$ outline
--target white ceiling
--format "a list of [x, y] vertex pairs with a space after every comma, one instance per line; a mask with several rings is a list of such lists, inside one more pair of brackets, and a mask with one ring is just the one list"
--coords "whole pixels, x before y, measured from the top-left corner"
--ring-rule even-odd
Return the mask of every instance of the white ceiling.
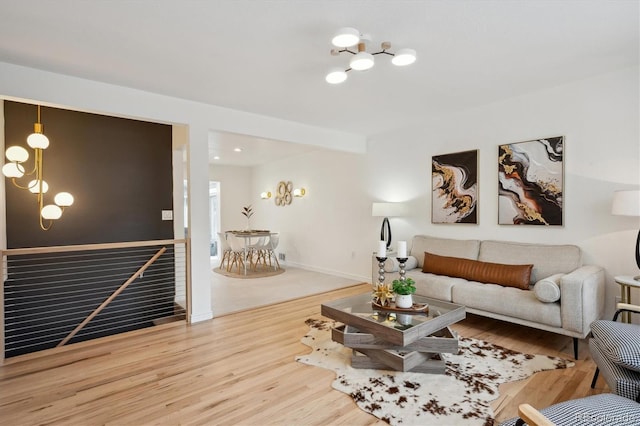
[[[638, 64], [639, 50], [639, 0], [375, 0], [214, 0], [91, 0], [2, 0], [0, 7], [0, 61], [12, 63], [285, 119], [369, 136], [373, 134], [548, 87]], [[330, 67], [345, 67], [349, 58], [330, 56], [330, 38], [339, 27], [352, 26], [371, 36], [371, 51], [383, 41], [391, 41], [393, 50], [410, 46], [418, 52], [418, 61], [410, 67], [394, 68], [385, 57], [378, 56], [375, 68], [363, 73], [350, 72], [348, 82], [332, 87], [323, 80]]]

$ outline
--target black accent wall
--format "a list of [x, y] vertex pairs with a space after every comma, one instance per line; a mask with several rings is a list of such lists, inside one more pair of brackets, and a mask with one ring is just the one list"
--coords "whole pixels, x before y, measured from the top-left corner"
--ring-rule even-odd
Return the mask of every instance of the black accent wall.
[[[40, 230], [36, 196], [27, 191], [16, 188], [7, 180], [6, 184], [7, 248], [15, 248], [163, 239], [173, 239], [173, 221], [161, 221], [161, 210], [172, 210], [172, 127], [166, 125], [46, 107], [41, 107], [41, 120], [44, 134], [50, 139], [50, 145], [44, 152], [44, 179], [50, 186], [45, 198], [45, 204], [53, 203], [53, 198], [57, 192], [70, 192], [75, 198], [74, 205], [65, 210], [61, 219], [57, 220], [49, 231]], [[33, 132], [33, 125], [37, 119], [37, 105], [4, 101], [5, 125], [5, 147], [20, 145], [33, 152], [26, 144], [26, 137]], [[27, 165], [33, 165], [31, 156]]]
[[[172, 149], [172, 127], [166, 125], [46, 107], [41, 107], [41, 121], [51, 145], [44, 151], [44, 179], [49, 185], [49, 191], [45, 196], [45, 204], [51, 204], [57, 192], [70, 192], [76, 200], [46, 232], [39, 227], [37, 196], [13, 185], [6, 179], [7, 248], [38, 247], [151, 240], [173, 239], [173, 221], [161, 221], [161, 210], [173, 210]], [[81, 322], [133, 273], [148, 260], [159, 247], [149, 249], [88, 252], [42, 256], [11, 256], [8, 260], [5, 288], [5, 356], [9, 357], [53, 347]], [[144, 277], [137, 279], [75, 337], [70, 343], [151, 326], [155, 319], [174, 314], [175, 274], [173, 247], [169, 245], [167, 253], [146, 271]], [[29, 150], [30, 158], [26, 163], [27, 171], [33, 167], [33, 150], [25, 143], [37, 119], [37, 105], [4, 101], [5, 147], [20, 145]]]

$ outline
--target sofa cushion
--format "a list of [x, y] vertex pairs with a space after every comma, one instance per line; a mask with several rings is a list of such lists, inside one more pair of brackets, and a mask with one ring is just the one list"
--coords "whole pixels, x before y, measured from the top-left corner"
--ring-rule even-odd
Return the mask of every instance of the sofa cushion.
[[486, 312], [496, 314], [495, 318], [502, 316], [529, 321], [553, 327], [562, 327], [560, 303], [542, 303], [537, 300], [533, 291], [490, 284], [468, 281], [461, 284], [456, 284], [452, 290], [452, 301], [457, 304], [461, 304], [471, 309], [476, 309]]
[[628, 324], [604, 320], [596, 320], [591, 325], [591, 330], [595, 339], [599, 341], [599, 346], [611, 361], [623, 367], [636, 371], [640, 371], [640, 327], [635, 324]]
[[406, 276], [415, 279], [416, 294], [427, 297], [450, 302], [452, 301], [452, 288], [456, 285], [466, 283], [466, 280], [459, 278], [454, 278], [446, 276], [436, 275], [422, 272], [421, 269], [417, 268], [412, 270], [407, 271]]
[[425, 252], [422, 272], [461, 278], [473, 281], [496, 284], [524, 289], [529, 289], [530, 276], [533, 265], [511, 265], [477, 261], [455, 257], [441, 256], [431, 253]]
[[444, 256], [453, 256], [463, 258], [477, 260], [480, 246], [480, 240], [461, 240], [444, 238], [440, 238], [423, 235], [415, 235], [412, 240], [411, 255], [415, 256], [418, 261], [418, 267], [422, 268], [424, 261], [424, 252], [428, 252]]
[[560, 299], [561, 293], [559, 284], [561, 279], [565, 274], [556, 274], [539, 281], [534, 285], [534, 292], [537, 298], [542, 302], [547, 303], [556, 302]]
[[481, 241], [478, 260], [488, 262], [518, 264], [534, 264], [530, 284], [534, 284], [539, 279], [559, 273], [568, 273], [580, 267], [581, 265], [581, 253], [580, 248], [574, 245], [550, 245], [496, 241]]

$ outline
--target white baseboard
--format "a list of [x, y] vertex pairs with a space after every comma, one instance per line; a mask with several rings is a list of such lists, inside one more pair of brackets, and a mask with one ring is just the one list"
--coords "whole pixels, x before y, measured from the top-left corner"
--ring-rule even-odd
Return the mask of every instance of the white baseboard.
[[371, 277], [355, 275], [356, 274], [347, 274], [342, 272], [308, 265], [287, 261], [286, 263], [282, 262], [281, 263], [282, 266], [289, 266], [297, 268], [326, 274], [348, 279], [350, 279], [362, 282], [370, 282]]
[[211, 311], [201, 313], [197, 314], [192, 314], [191, 317], [191, 323], [195, 323], [204, 321], [209, 320], [213, 318], [213, 312]]

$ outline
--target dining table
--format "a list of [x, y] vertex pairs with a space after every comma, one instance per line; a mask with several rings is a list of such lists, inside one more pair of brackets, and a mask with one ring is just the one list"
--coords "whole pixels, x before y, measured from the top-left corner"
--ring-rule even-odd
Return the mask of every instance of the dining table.
[[225, 238], [228, 234], [232, 234], [235, 237], [244, 239], [243, 252], [243, 257], [244, 275], [247, 275], [247, 259], [250, 247], [252, 243], [252, 239], [257, 238], [269, 237], [276, 234], [268, 230], [231, 230], [225, 232]]

